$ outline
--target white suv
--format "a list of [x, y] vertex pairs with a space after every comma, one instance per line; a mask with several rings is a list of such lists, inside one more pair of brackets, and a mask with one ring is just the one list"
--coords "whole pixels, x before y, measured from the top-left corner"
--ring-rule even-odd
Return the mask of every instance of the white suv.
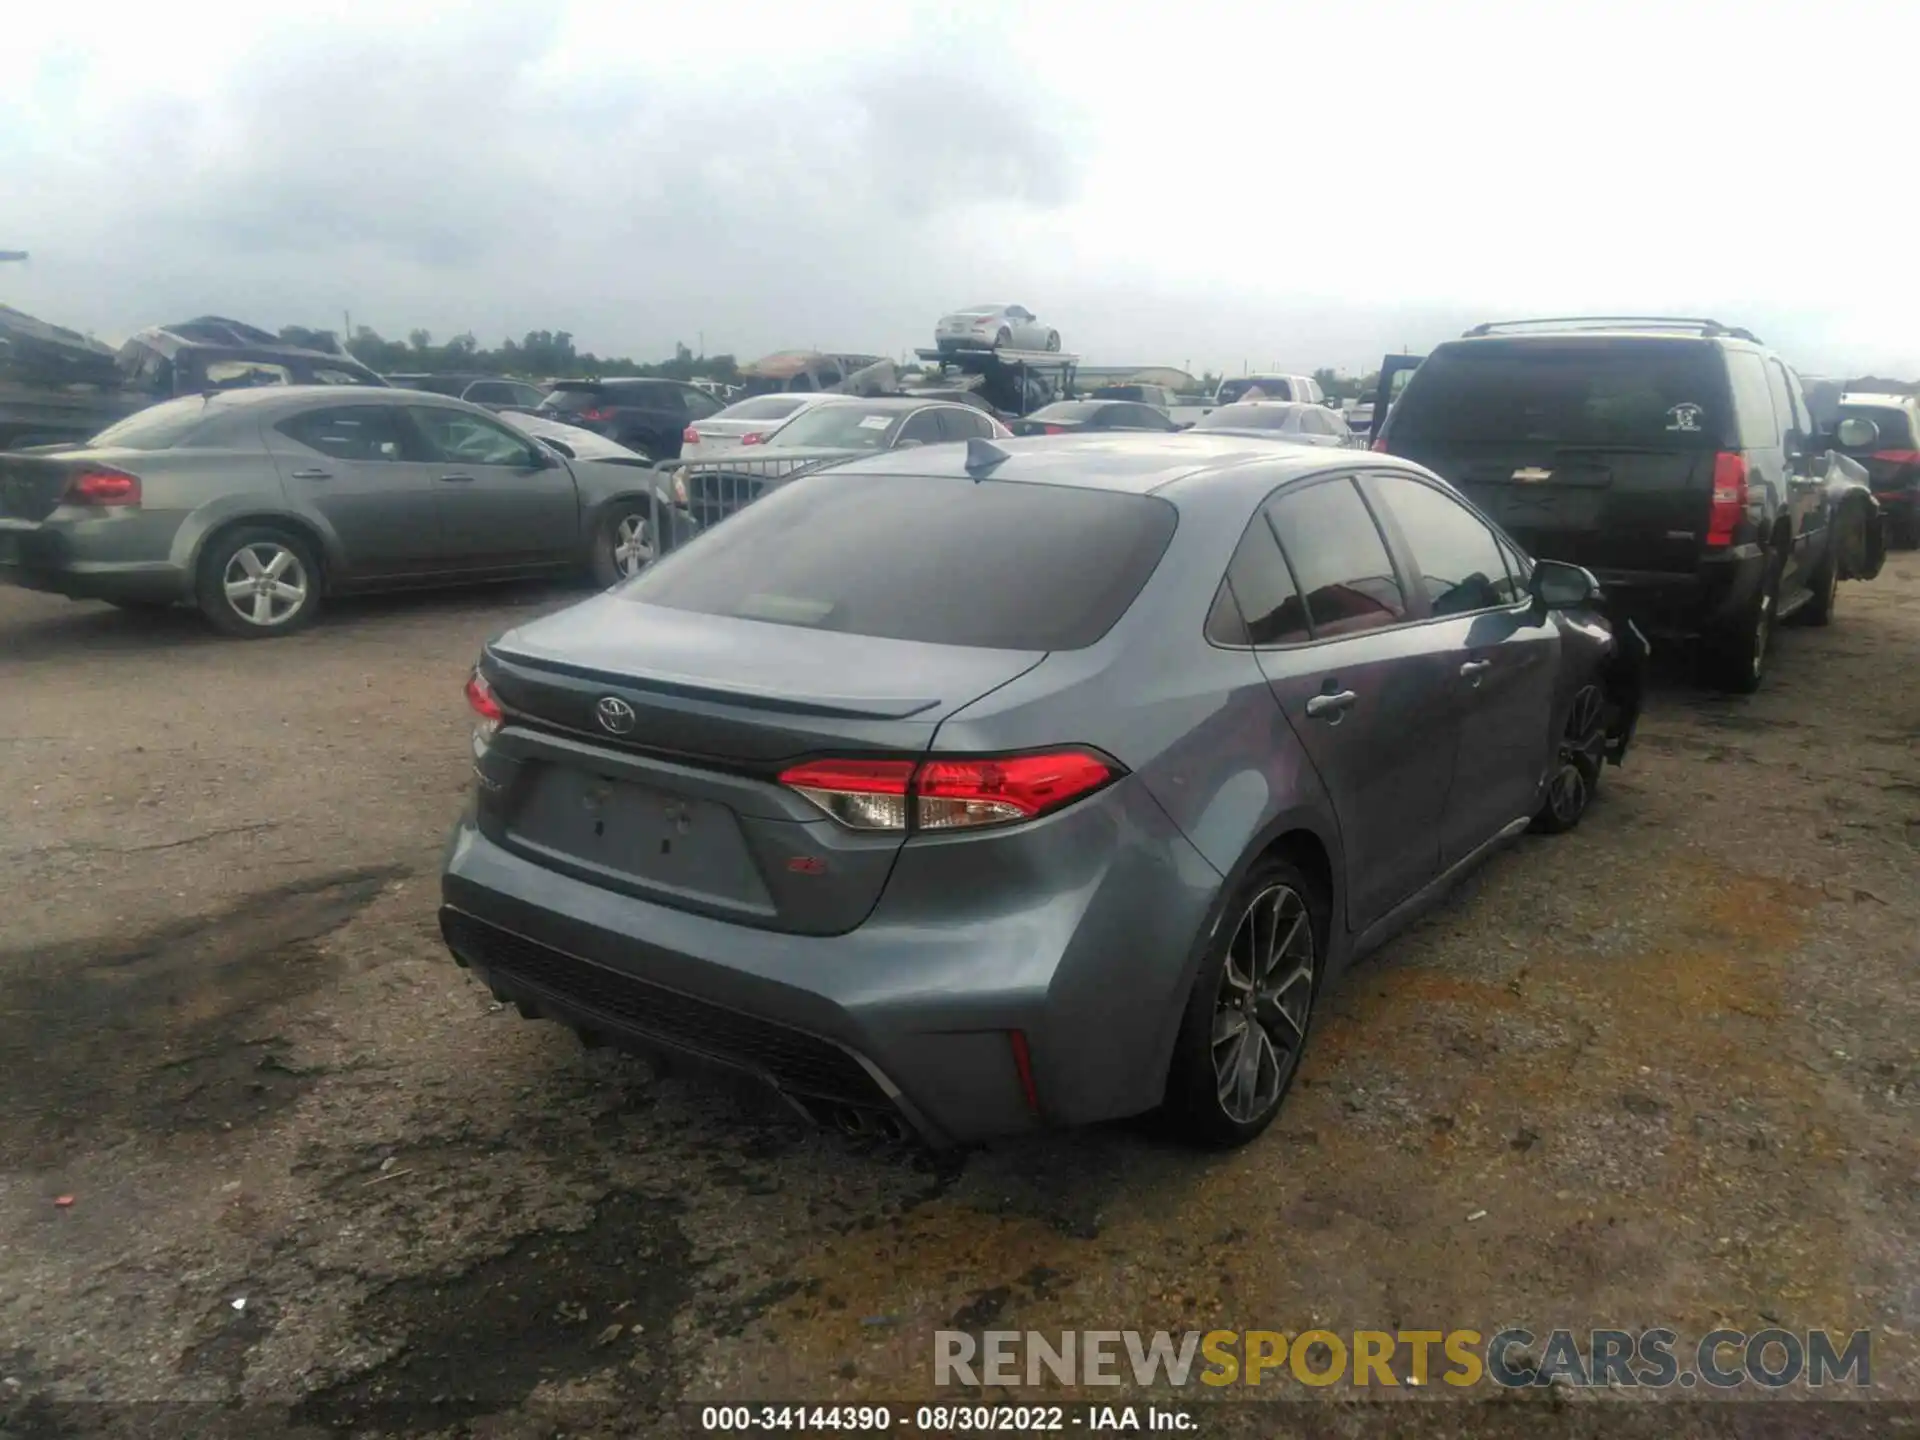
[[1324, 404], [1325, 397], [1320, 385], [1311, 376], [1276, 374], [1254, 374], [1222, 380], [1213, 399], [1214, 406], [1222, 406], [1250, 398], [1318, 404]]

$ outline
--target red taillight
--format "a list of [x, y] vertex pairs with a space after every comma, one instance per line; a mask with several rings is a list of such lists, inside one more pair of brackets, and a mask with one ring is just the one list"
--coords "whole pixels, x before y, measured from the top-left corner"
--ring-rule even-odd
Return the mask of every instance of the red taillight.
[[1058, 435], [1066, 433], [1066, 428], [1060, 425], [1047, 423], [1042, 425], [1042, 433], [1048, 435]]
[[107, 507], [139, 505], [141, 498], [141, 483], [138, 477], [126, 472], [104, 467], [88, 467], [77, 472], [69, 480], [63, 497], [66, 503]]
[[682, 440], [683, 445], [699, 445], [702, 437], [696, 428], [689, 426], [683, 431]]
[[765, 443], [766, 438], [762, 433], [754, 432], [743, 436], [739, 443], [744, 446], [759, 445]]
[[1897, 464], [1920, 464], [1920, 450], [1886, 450], [1873, 453], [1872, 459]]
[[865, 830], [898, 831], [907, 828], [907, 796], [915, 765], [909, 760], [828, 760], [800, 764], [781, 773], [780, 781], [850, 828]]
[[1720, 452], [1715, 456], [1708, 532], [1705, 542], [1708, 546], [1723, 547], [1732, 544], [1737, 526], [1745, 516], [1748, 504], [1748, 468], [1743, 455], [1731, 452]]
[[480, 719], [497, 723], [504, 719], [504, 713], [486, 681], [476, 669], [471, 675], [465, 686], [465, 694], [470, 707]]
[[1374, 437], [1369, 446], [1370, 451], [1378, 453], [1386, 453], [1386, 441], [1384, 436]]
[[783, 772], [780, 780], [849, 828], [886, 831], [970, 829], [1025, 821], [1059, 809], [1111, 782], [1120, 772], [1110, 762], [1083, 750], [1062, 751], [989, 758], [951, 758], [918, 763], [901, 760], [828, 760], [805, 763]]
[[592, 422], [605, 422], [613, 419], [612, 410], [595, 407], [591, 407], [580, 412], [580, 418]]

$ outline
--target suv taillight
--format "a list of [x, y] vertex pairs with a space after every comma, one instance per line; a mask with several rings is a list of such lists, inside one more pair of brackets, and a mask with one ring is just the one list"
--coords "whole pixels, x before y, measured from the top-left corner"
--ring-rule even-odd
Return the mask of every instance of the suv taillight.
[[141, 502], [141, 482], [137, 476], [109, 467], [89, 466], [76, 472], [68, 481], [62, 498], [64, 503], [104, 507], [135, 506]]
[[951, 831], [1017, 823], [1051, 813], [1102, 788], [1124, 772], [1111, 762], [1085, 750], [1070, 750], [987, 758], [965, 757], [922, 761], [849, 759], [806, 762], [782, 773], [779, 780], [845, 826], [864, 831]]
[[1720, 452], [1715, 456], [1709, 525], [1705, 543], [1709, 546], [1722, 547], [1731, 545], [1738, 525], [1746, 514], [1749, 496], [1747, 463], [1742, 455], [1734, 452]]
[[1920, 451], [1912, 450], [1884, 450], [1873, 453], [1872, 458], [1884, 462], [1898, 464], [1920, 464]]
[[1386, 453], [1387, 449], [1385, 435], [1373, 437], [1369, 447], [1370, 451], [1380, 453]]
[[682, 441], [683, 445], [699, 445], [702, 437], [696, 428], [689, 426], [683, 430]]
[[592, 422], [605, 422], [614, 418], [611, 409], [596, 407], [590, 407], [580, 412], [580, 419]]

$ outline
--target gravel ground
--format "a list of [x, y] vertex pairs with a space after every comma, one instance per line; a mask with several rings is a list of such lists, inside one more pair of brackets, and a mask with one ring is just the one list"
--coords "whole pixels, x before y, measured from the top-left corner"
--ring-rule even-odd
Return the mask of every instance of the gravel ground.
[[[1514, 846], [1330, 998], [1296, 1093], [1270, 1137], [1234, 1155], [1195, 1156], [1133, 1123], [938, 1158], [800, 1129], [776, 1113], [516, 1018], [446, 960], [433, 923], [438, 846], [469, 782], [461, 679], [484, 636], [576, 594], [527, 587], [343, 605], [303, 637], [255, 645], [215, 640], [187, 613], [155, 618], [0, 590], [0, 1053], [0, 1435], [85, 1435], [131, 1417], [232, 1434], [552, 1434], [638, 1431], [684, 1402], [745, 1399], [910, 1401], [931, 1395], [934, 1329], [1631, 1327], [1873, 1330], [1875, 1394], [1920, 1399], [1920, 998], [1920, 555], [1899, 554], [1873, 586], [1844, 586], [1833, 629], [1784, 631], [1764, 693], [1730, 701], [1667, 678], [1650, 701], [1638, 748], [1576, 834]], [[187, 1423], [132, 1402], [225, 1404]]]

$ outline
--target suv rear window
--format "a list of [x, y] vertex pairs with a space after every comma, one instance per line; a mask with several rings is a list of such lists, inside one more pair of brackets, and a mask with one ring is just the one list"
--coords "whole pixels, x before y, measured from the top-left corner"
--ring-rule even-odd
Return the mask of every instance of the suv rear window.
[[575, 413], [596, 407], [600, 400], [599, 386], [562, 386], [550, 391], [539, 405], [541, 409], [570, 413]]
[[1509, 446], [1697, 448], [1718, 449], [1731, 431], [1728, 383], [1720, 351], [1708, 342], [1612, 340], [1581, 341], [1471, 342], [1437, 348], [1418, 369], [1388, 421], [1394, 446], [1431, 444]]
[[[1176, 511], [1162, 498], [1101, 490], [952, 478], [828, 473], [793, 481], [724, 522], [719, 542], [698, 541], [665, 557], [619, 590], [629, 600], [687, 611], [932, 644], [1031, 651], [1072, 650], [1095, 644], [1124, 613], [1156, 567], [1175, 529]], [[992, 536], [992, 544], [902, 545], [903, 534]]]
[[1872, 421], [1878, 428], [1878, 437], [1874, 444], [1864, 448], [1860, 453], [1889, 449], [1915, 449], [1914, 433], [1908, 413], [1901, 409], [1891, 407], [1844, 404], [1839, 407], [1839, 419], [1858, 418]]

